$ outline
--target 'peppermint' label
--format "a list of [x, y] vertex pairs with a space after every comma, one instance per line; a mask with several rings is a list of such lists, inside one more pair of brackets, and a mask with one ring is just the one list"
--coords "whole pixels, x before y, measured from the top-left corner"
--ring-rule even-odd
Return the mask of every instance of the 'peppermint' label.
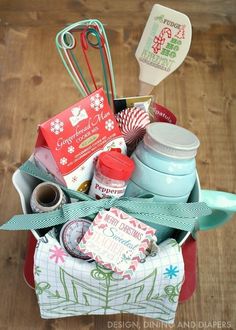
[[[97, 179], [95, 174], [90, 188], [89, 195], [94, 197], [97, 199], [99, 199], [109, 197], [118, 197], [116, 198], [123, 196], [125, 192], [126, 186], [122, 185], [119, 187], [113, 187], [100, 182]], [[112, 184], [112, 180], [111, 178], [111, 182]]]

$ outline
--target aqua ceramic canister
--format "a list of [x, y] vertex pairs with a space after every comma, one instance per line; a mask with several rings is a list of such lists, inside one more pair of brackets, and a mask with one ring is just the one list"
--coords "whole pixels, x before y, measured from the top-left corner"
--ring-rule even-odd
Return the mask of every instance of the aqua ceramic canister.
[[[190, 131], [182, 127], [167, 123], [158, 122], [149, 124], [146, 129], [146, 133], [143, 140], [138, 146], [132, 156], [135, 163], [135, 170], [131, 179], [130, 185], [133, 186], [133, 183], [145, 191], [143, 193], [153, 193], [157, 198], [161, 195], [160, 200], [169, 202], [169, 198], [178, 198], [183, 196], [187, 199], [194, 185], [196, 178], [196, 168], [195, 157], [200, 143], [197, 137]], [[129, 184], [125, 195], [130, 196]]]
[[[146, 133], [142, 142], [137, 147], [131, 158], [135, 161], [135, 170], [128, 184], [126, 191], [125, 196], [136, 196], [152, 194], [157, 201], [163, 202], [174, 203], [187, 202], [196, 181], [196, 166], [195, 157], [200, 143], [197, 137], [190, 131], [182, 127], [167, 123], [158, 122], [149, 124], [146, 128]], [[163, 240], [173, 235], [175, 229], [156, 225], [157, 235]]]

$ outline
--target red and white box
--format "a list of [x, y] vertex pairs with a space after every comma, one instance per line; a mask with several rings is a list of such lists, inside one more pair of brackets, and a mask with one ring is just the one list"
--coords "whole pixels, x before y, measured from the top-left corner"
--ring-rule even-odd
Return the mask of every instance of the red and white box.
[[95, 162], [97, 157], [101, 152], [119, 148], [122, 153], [126, 153], [126, 145], [124, 139], [102, 88], [101, 88], [40, 125], [38, 129], [38, 135], [34, 155], [36, 161], [46, 170], [55, 176], [58, 181], [65, 184], [68, 188], [79, 191], [85, 192], [88, 190], [93, 173]]

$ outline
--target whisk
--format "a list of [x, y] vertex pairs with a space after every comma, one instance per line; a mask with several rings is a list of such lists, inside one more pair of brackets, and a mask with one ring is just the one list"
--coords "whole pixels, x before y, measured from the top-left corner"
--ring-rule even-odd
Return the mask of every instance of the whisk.
[[[108, 98], [109, 104], [113, 106], [113, 101], [116, 96], [116, 90], [114, 74], [110, 50], [105, 30], [103, 25], [99, 20], [93, 19], [77, 22], [66, 27], [56, 35], [56, 46], [63, 63], [79, 92], [84, 96], [88, 95], [98, 88], [96, 81], [94, 77], [93, 70], [87, 54], [90, 47], [99, 51], [104, 81], [104, 89]], [[81, 66], [75, 53], [76, 49], [81, 50], [86, 63], [87, 69], [92, 81], [94, 87], [90, 86], [88, 81], [85, 77], [84, 70]]]

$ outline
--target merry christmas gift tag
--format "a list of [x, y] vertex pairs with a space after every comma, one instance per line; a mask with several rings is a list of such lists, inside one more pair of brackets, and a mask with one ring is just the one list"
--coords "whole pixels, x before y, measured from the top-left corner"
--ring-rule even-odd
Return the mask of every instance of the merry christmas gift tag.
[[[122, 152], [126, 152], [126, 146], [120, 130], [113, 113], [109, 106], [106, 96], [101, 88], [47, 121], [39, 125], [38, 138], [36, 144], [36, 152], [41, 147], [48, 148], [55, 162], [55, 171], [54, 175], [59, 172], [63, 178], [67, 187], [71, 189], [85, 192], [89, 187], [91, 178], [93, 174], [94, 165], [96, 157], [103, 151], [111, 150], [113, 148], [119, 148]], [[41, 156], [40, 161], [49, 170], [46, 159], [44, 160]]]
[[107, 268], [112, 270], [118, 274], [122, 275], [124, 278], [131, 279], [133, 274], [137, 267], [141, 259], [144, 259], [146, 250], [154, 239], [155, 229], [147, 225], [116, 208], [112, 208], [108, 211], [102, 211], [96, 216], [89, 229], [84, 236], [78, 246], [79, 250]]

